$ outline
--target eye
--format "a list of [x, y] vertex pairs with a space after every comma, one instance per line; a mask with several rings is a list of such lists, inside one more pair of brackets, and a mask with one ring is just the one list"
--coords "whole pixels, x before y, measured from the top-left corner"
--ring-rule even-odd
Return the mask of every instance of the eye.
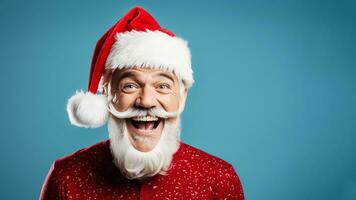
[[128, 84], [124, 84], [122, 88], [123, 91], [126, 92], [132, 92], [136, 91], [139, 87], [137, 84], [131, 83], [126, 83]]
[[162, 89], [169, 89], [169, 85], [167, 84], [159, 84], [159, 88]]
[[164, 93], [168, 93], [171, 89], [171, 86], [169, 84], [165, 83], [159, 83], [157, 87], [157, 90]]

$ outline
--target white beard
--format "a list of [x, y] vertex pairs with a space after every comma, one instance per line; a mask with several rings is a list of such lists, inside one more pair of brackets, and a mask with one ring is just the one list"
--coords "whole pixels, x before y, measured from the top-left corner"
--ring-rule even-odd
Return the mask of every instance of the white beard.
[[[110, 141], [110, 148], [114, 159], [114, 163], [120, 170], [125, 177], [129, 179], [141, 179], [159, 174], [164, 175], [167, 170], [169, 169], [174, 153], [178, 150], [180, 142], [180, 119], [178, 115], [176, 122], [171, 123], [165, 120], [160, 140], [154, 148], [148, 152], [143, 152], [136, 150], [129, 140], [129, 134], [127, 128], [126, 120], [117, 118], [110, 116], [108, 123], [108, 129]], [[138, 137], [136, 134], [135, 139], [145, 140], [149, 140], [149, 138]]]

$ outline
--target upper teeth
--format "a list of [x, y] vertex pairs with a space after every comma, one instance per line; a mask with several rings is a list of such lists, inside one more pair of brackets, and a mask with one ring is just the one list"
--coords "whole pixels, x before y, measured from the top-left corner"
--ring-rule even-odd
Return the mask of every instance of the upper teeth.
[[138, 116], [131, 118], [136, 121], [156, 121], [159, 119], [157, 117], [151, 116]]

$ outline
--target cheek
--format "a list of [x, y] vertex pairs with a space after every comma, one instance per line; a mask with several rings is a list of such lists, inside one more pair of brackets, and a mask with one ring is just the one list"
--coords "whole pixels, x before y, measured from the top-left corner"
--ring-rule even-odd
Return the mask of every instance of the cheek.
[[129, 94], [119, 94], [117, 97], [118, 100], [116, 104], [116, 109], [121, 112], [126, 111], [128, 108], [133, 106], [135, 102], [136, 98], [135, 95]]
[[173, 112], [177, 110], [179, 106], [179, 99], [178, 95], [168, 95], [166, 96], [162, 96], [160, 99], [160, 101], [165, 110], [169, 112]]

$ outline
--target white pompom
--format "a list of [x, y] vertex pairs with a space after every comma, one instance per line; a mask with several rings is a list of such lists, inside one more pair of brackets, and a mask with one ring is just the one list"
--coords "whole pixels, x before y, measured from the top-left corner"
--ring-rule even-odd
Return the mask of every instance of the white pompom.
[[71, 124], [80, 127], [91, 128], [95, 128], [99, 127], [103, 125], [107, 122], [109, 113], [107, 109], [108, 105], [107, 97], [103, 95], [97, 95], [90, 92], [85, 93], [82, 91], [78, 92], [74, 95], [68, 100], [67, 109], [68, 114]]

